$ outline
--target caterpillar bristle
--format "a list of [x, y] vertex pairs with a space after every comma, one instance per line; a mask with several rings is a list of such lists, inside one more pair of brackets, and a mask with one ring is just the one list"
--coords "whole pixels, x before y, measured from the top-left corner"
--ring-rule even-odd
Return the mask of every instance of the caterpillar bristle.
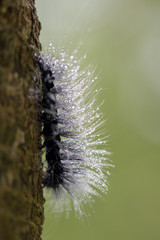
[[43, 185], [48, 189], [53, 189], [53, 196], [58, 196], [55, 201], [56, 209], [63, 194], [64, 196], [59, 207], [61, 212], [68, 206], [68, 202], [72, 201], [75, 211], [83, 214], [82, 208], [85, 204], [94, 200], [93, 196], [99, 196], [101, 191], [103, 193], [107, 192], [108, 186], [107, 175], [109, 167], [113, 165], [109, 163], [108, 155], [111, 155], [106, 149], [106, 138], [102, 129], [103, 121], [103, 116], [99, 111], [99, 106], [96, 106], [96, 96], [98, 92], [93, 86], [95, 80], [94, 75], [94, 71], [88, 70], [87, 72], [79, 70], [82, 59], [78, 60], [74, 54], [68, 56], [63, 49], [57, 57], [55, 47], [50, 44], [50, 50], [45, 54], [38, 54], [36, 57], [41, 72], [42, 80], [42, 111], [41, 115], [42, 127], [42, 133], [44, 140], [43, 145], [45, 149], [46, 167], [43, 177]]

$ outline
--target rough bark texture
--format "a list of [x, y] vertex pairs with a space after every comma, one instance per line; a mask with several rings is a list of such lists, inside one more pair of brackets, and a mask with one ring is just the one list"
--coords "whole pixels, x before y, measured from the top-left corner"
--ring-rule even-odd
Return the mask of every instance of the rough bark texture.
[[40, 145], [40, 126], [38, 126], [36, 106], [35, 101], [29, 99], [29, 89], [34, 87], [34, 82], [33, 78], [35, 74], [36, 66], [34, 66], [34, 53], [40, 49], [39, 37], [40, 25], [36, 13], [33, 0], [1, 0], [0, 3], [0, 240], [39, 240], [41, 235], [43, 220], [43, 206], [42, 181], [41, 158], [37, 151]]

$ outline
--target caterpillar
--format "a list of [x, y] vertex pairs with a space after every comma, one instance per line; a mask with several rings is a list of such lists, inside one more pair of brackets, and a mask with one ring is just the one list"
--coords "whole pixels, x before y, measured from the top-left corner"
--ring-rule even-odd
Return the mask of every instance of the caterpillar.
[[43, 147], [45, 150], [45, 159], [46, 165], [43, 176], [43, 184], [46, 189], [50, 189], [52, 194], [55, 199], [54, 203], [56, 211], [68, 210], [72, 204], [74, 210], [82, 215], [85, 204], [94, 202], [94, 196], [99, 196], [103, 193], [107, 193], [108, 183], [107, 175], [110, 174], [108, 170], [112, 165], [109, 159], [110, 152], [106, 151], [107, 138], [102, 127], [104, 123], [103, 115], [100, 111], [96, 100], [99, 90], [94, 90], [94, 83], [98, 78], [93, 76], [95, 70], [90, 67], [87, 71], [81, 70], [81, 63], [84, 57], [79, 60], [76, 56], [76, 49], [70, 56], [62, 49], [59, 55], [51, 42], [49, 49], [46, 54], [40, 54], [36, 55], [37, 60], [42, 78], [42, 107], [41, 118], [43, 142]]

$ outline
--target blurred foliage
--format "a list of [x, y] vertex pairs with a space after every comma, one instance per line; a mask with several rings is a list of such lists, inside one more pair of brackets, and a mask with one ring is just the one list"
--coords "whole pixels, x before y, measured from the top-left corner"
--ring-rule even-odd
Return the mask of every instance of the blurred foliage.
[[83, 44], [82, 49], [87, 52], [88, 59], [88, 63], [95, 64], [98, 62], [98, 80], [97, 85], [103, 89], [100, 99], [105, 99], [105, 103], [103, 107], [103, 111], [108, 120], [106, 124], [106, 128], [110, 136], [110, 145], [112, 153], [112, 159], [116, 166], [112, 171], [110, 179], [110, 189], [107, 195], [104, 199], [98, 199], [93, 207], [94, 214], [83, 221], [76, 220], [72, 214], [67, 221], [63, 216], [57, 221], [51, 213], [51, 206], [46, 211], [46, 218], [43, 235], [43, 240], [49, 240], [53, 239], [60, 240], [64, 239], [103, 240], [109, 239], [110, 240], [120, 239], [127, 240], [148, 240], [152, 239], [156, 240], [160, 240], [160, 209], [159, 205], [160, 201], [160, 176], [159, 172], [160, 166], [160, 60], [160, 1], [152, 0], [144, 0], [140, 1], [136, 0], [92, 0], [88, 1], [84, 0], [78, 1], [74, 0], [46, 1], [40, 0], [36, 3], [40, 20], [42, 24], [41, 40], [43, 47], [48, 45], [49, 40], [57, 43], [54, 44], [63, 46], [63, 43], [72, 41], [73, 49], [82, 40]]

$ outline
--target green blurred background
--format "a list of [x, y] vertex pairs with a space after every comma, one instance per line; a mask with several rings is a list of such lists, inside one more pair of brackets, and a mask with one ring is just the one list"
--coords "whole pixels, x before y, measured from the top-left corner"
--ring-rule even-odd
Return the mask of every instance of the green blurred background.
[[72, 239], [81, 240], [118, 240], [159, 240], [160, 238], [160, 1], [151, 0], [82, 0], [37, 0], [36, 3], [38, 15], [42, 25], [41, 38], [42, 47], [48, 46], [50, 40], [57, 45], [63, 46], [67, 46], [66, 42], [72, 41], [73, 49], [77, 45], [79, 41], [83, 42], [82, 49], [87, 52], [87, 61], [93, 65], [98, 63], [98, 75], [97, 86], [103, 88], [100, 98], [105, 99], [105, 103], [102, 109], [107, 119], [106, 128], [110, 136], [110, 148], [113, 153], [112, 159], [116, 167], [112, 169], [112, 174], [109, 179], [110, 185], [108, 194], [102, 199], [97, 199], [92, 210], [85, 210], [92, 213], [87, 219], [81, 220], [75, 219], [73, 212], [67, 221], [63, 215], [57, 220], [51, 212], [51, 207], [46, 209], [45, 221], [43, 235], [43, 240], [74, 240]]

